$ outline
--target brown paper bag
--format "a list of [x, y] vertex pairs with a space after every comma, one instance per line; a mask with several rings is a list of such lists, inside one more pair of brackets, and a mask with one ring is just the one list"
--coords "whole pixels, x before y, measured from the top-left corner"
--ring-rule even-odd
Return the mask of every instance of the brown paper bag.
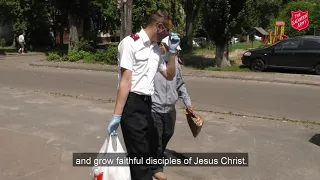
[[193, 110], [187, 109], [186, 108], [186, 112], [185, 112], [188, 123], [192, 133], [195, 138], [197, 137], [201, 130], [202, 126], [204, 122], [204, 120], [200, 115], [195, 113]]

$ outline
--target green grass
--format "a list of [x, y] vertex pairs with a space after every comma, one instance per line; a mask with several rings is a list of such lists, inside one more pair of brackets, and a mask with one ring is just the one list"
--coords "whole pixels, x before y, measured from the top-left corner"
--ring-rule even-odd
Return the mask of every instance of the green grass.
[[16, 48], [14, 48], [10, 46], [6, 46], [4, 47], [0, 47], [0, 55], [6, 55], [8, 53], [17, 53], [18, 51], [18, 49]]
[[205, 70], [214, 71], [219, 71], [234, 72], [250, 72], [250, 69], [247, 68], [242, 66], [234, 65], [233, 66], [219, 67], [209, 67], [205, 68]]
[[215, 49], [201, 48], [194, 48], [192, 51], [193, 54], [198, 55], [205, 55], [212, 54], [210, 55], [215, 54]]
[[0, 45], [0, 50], [9, 50], [16, 49], [11, 47], [12, 46], [8, 46], [2, 47]]
[[[232, 45], [230, 50], [233, 51], [238, 49], [247, 50], [245, 49], [257, 48], [261, 46], [263, 44], [259, 41], [253, 41], [255, 42], [251, 42], [247, 44], [245, 43], [247, 42], [237, 43]], [[215, 47], [212, 47], [208, 48], [193, 48], [193, 49], [191, 53], [195, 55], [211, 55], [215, 54]], [[190, 51], [185, 50], [187, 51], [182, 51], [182, 53], [186, 54], [190, 54]]]
[[248, 44], [244, 42], [242, 43], [237, 43], [232, 45], [231, 49], [232, 51], [238, 49], [242, 49], [246, 50], [244, 49], [257, 48], [259, 47], [263, 44], [259, 41], [256, 41], [252, 42], [248, 43]]

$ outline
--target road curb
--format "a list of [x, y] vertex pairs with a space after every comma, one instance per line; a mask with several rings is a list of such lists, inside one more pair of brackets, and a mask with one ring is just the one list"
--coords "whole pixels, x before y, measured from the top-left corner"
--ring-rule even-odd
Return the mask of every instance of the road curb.
[[[182, 72], [183, 76], [200, 77], [208, 78], [227, 79], [244, 80], [253, 81], [264, 82], [277, 83], [294, 84], [305, 85], [316, 86], [320, 86], [320, 81], [318, 82], [305, 81], [297, 80], [286, 79], [276, 78], [271, 78], [255, 77], [251, 76], [231, 75], [210, 74], [209, 75], [204, 73], [194, 73]], [[39, 67], [45, 67], [62, 68], [67, 69], [88, 70], [94, 71], [113, 72], [118, 72], [117, 68], [112, 66], [100, 66], [102, 67], [93, 66], [87, 65], [89, 66], [83, 66], [83, 64], [68, 64], [64, 65], [62, 64], [46, 63], [32, 62], [34, 63], [29, 63], [30, 66]]]
[[29, 56], [27, 57], [32, 56], [43, 56], [46, 54], [42, 53], [27, 53], [23, 55], [15, 53], [12, 54], [0, 55], [0, 59], [4, 59], [10, 57], [22, 57]]
[[[245, 80], [253, 81], [264, 82], [277, 83], [294, 84], [307, 85], [316, 86], [320, 86], [320, 82], [318, 83], [317, 83], [302, 81], [285, 80], [279, 79], [270, 79], [264, 78], [250, 77], [238, 76], [234, 76], [216, 75], [210, 75], [208, 76], [198, 76], [201, 77], [211, 78], [228, 79]], [[187, 74], [183, 76], [192, 76], [194, 75], [189, 75]]]
[[89, 67], [73, 65], [73, 66], [68, 65], [52, 64], [47, 64], [33, 63], [29, 63], [30, 66], [39, 67], [50, 67], [57, 68], [72, 69], [87, 70], [96, 71], [113, 72], [117, 72], [117, 69], [116, 68], [108, 67], [103, 67], [99, 68], [95, 67]]

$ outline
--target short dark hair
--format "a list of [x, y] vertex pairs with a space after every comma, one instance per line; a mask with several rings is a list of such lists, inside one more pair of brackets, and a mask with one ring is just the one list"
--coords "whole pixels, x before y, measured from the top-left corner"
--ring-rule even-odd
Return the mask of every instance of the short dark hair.
[[158, 10], [153, 12], [152, 12], [147, 21], [147, 25], [150, 25], [156, 23], [160, 23], [164, 24], [165, 27], [168, 27], [170, 22], [171, 19], [172, 21], [172, 18], [166, 10]]

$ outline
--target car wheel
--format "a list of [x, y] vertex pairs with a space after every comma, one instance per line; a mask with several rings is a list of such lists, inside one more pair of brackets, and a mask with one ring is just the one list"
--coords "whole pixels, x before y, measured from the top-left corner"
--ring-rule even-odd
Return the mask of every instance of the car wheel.
[[320, 75], [320, 64], [317, 64], [315, 67], [315, 73], [318, 75]]
[[251, 70], [256, 72], [260, 72], [264, 70], [265, 69], [265, 65], [263, 61], [260, 59], [256, 59], [252, 61], [251, 64]]

